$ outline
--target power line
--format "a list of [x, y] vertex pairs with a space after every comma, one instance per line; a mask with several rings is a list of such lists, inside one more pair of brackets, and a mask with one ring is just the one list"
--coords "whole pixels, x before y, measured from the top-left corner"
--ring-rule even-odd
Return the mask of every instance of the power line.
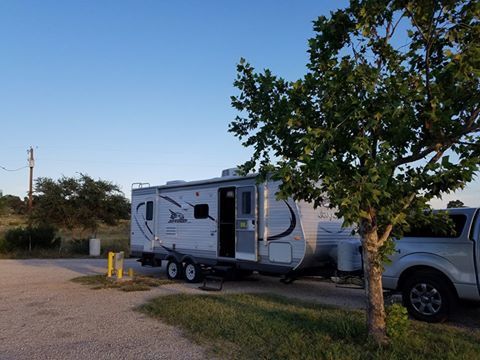
[[29, 165], [26, 166], [25, 166], [15, 169], [8, 169], [2, 166], [0, 166], [0, 169], [7, 171], [12, 172], [18, 171], [29, 167]]

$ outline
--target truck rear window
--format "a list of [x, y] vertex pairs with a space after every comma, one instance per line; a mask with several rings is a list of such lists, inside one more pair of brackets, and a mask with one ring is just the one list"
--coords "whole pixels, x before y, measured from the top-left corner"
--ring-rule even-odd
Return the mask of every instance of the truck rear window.
[[453, 223], [453, 229], [440, 229], [433, 226], [426, 225], [418, 226], [413, 226], [412, 229], [404, 234], [404, 237], [424, 237], [447, 238], [458, 238], [462, 233], [466, 223], [467, 218], [466, 215], [460, 214], [453, 214], [449, 216]]

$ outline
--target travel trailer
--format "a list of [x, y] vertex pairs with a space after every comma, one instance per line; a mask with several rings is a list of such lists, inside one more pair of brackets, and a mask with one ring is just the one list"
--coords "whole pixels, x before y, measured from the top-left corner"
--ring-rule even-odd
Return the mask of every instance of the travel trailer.
[[183, 277], [189, 282], [195, 282], [200, 279], [202, 267], [228, 266], [242, 271], [252, 271], [289, 276], [318, 268], [337, 267], [337, 244], [343, 241], [347, 248], [355, 247], [354, 255], [349, 251], [342, 251], [347, 255], [339, 262], [347, 270], [360, 270], [361, 266], [358, 240], [352, 240], [351, 230], [342, 228], [342, 221], [336, 217], [333, 210], [326, 207], [313, 208], [311, 204], [291, 199], [279, 200], [276, 196], [280, 182], [270, 181], [258, 184], [256, 175], [238, 176], [234, 168], [222, 171], [222, 177], [199, 181], [172, 181], [160, 186], [144, 186], [138, 184], [132, 188], [131, 233], [131, 254], [140, 258], [143, 265], [160, 265], [163, 260], [167, 261], [167, 277], [174, 279]]
[[[288, 280], [309, 271], [330, 275], [338, 270], [340, 274], [361, 274], [362, 269], [359, 238], [351, 235], [351, 229], [341, 227], [342, 222], [329, 207], [316, 207], [303, 201], [279, 200], [275, 197], [281, 182], [270, 181], [259, 184], [255, 175], [237, 176], [234, 169], [224, 170], [221, 177], [202, 181], [173, 181], [161, 186], [137, 186], [132, 189], [131, 234], [131, 254], [140, 258], [144, 265], [160, 265], [163, 260], [167, 261], [167, 276], [172, 279], [185, 278], [189, 283], [200, 280], [203, 268], [230, 268], [242, 271], [258, 271], [264, 273], [284, 275]], [[445, 320], [458, 299], [480, 301], [479, 263], [480, 245], [480, 208], [461, 208], [447, 210], [455, 226], [454, 233], [444, 233], [433, 227], [414, 229], [395, 244], [397, 248], [383, 274], [383, 288], [403, 293], [403, 300], [411, 315], [421, 320], [434, 322]]]

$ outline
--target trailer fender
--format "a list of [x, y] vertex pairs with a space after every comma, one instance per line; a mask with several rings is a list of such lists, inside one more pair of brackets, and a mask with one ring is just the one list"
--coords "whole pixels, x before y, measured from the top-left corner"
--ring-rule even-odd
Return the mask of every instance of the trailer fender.
[[171, 254], [167, 255], [165, 259], [168, 261], [173, 260], [171, 261], [176, 261], [178, 263], [182, 263], [182, 261], [183, 261], [179, 255], [180, 254], [170, 253]]
[[195, 258], [190, 255], [185, 255], [181, 258], [180, 262], [185, 263], [190, 262], [196, 265], [198, 264], [198, 263]]

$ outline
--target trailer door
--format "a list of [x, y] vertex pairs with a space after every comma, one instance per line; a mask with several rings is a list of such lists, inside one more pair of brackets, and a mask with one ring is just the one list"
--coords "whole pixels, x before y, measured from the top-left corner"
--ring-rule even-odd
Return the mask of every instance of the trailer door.
[[254, 186], [237, 187], [237, 206], [236, 229], [236, 249], [235, 258], [241, 260], [257, 261], [258, 252], [256, 223], [257, 203], [256, 194], [256, 187]]

